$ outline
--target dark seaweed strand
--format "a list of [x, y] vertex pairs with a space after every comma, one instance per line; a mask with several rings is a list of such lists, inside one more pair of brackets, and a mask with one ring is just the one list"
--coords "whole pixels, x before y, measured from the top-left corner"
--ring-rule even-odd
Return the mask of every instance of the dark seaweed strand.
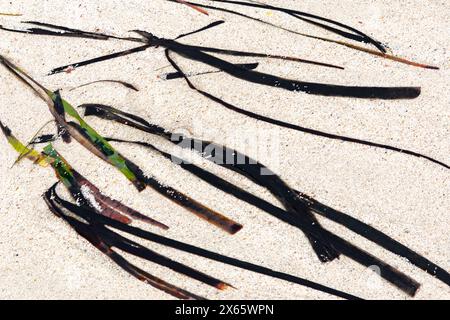
[[[197, 88], [186, 76], [184, 76], [185, 80], [190, 88], [207, 98], [219, 104], [232, 111], [242, 114], [251, 118], [285, 128], [329, 139], [353, 143], [387, 150], [401, 153], [428, 160], [445, 168], [450, 170], [450, 165], [430, 157], [417, 152], [388, 145], [350, 137], [338, 135], [308, 128], [286, 122], [268, 117], [245, 110], [223, 100], [207, 92]], [[168, 60], [177, 71], [177, 72], [186, 75], [181, 69], [167, 53], [166, 56]]]
[[136, 86], [130, 83], [124, 81], [116, 80], [110, 80], [106, 79], [104, 80], [99, 80], [90, 82], [83, 84], [71, 89], [70, 91], [73, 91], [77, 89], [85, 87], [91, 85], [99, 83], [108, 83], [119, 84], [131, 90], [138, 92], [139, 90]]
[[62, 31], [60, 32], [39, 28], [29, 28], [25, 30], [6, 28], [0, 25], [0, 30], [3, 30], [11, 32], [29, 34], [55, 36], [65, 37], [82, 38], [96, 40], [105, 40], [112, 39], [129, 41], [136, 42], [142, 42], [142, 39], [138, 38], [128, 37], [119, 37], [111, 35], [101, 33], [97, 32], [91, 32], [75, 29], [57, 25], [47, 23], [32, 21], [24, 21], [21, 23], [34, 25], [47, 28]]
[[366, 42], [366, 38], [347, 32], [341, 30], [310, 19], [306, 18], [294, 13], [288, 13], [288, 15], [313, 25], [334, 33], [344, 37], [348, 39], [354, 40], [360, 42]]
[[84, 224], [72, 217], [66, 215], [56, 204], [54, 200], [55, 196], [55, 192], [50, 189], [43, 196], [46, 203], [50, 210], [57, 216], [65, 221], [79, 234], [112, 260], [120, 267], [131, 275], [139, 280], [144, 282], [179, 299], [187, 299], [204, 300], [204, 298], [172, 285], [162, 280], [151, 275], [145, 271], [128, 262], [127, 260], [113, 250], [101, 239], [97, 235], [90, 225]]
[[[450, 286], [450, 274], [442, 268], [384, 233], [347, 214], [343, 213], [323, 204], [301, 192], [295, 190], [301, 200], [314, 212], [328, 219], [341, 225], [371, 241], [391, 252], [407, 259], [412, 264]], [[288, 214], [284, 210], [254, 195], [208, 171], [166, 152], [162, 151], [151, 144], [139, 141], [133, 141], [111, 138], [107, 138], [108, 141], [123, 143], [130, 143], [142, 146], [156, 152], [212, 186], [264, 211], [275, 217], [293, 225], [289, 218], [283, 218]]]
[[163, 184], [154, 178], [146, 176], [136, 165], [127, 159], [126, 160], [127, 164], [135, 173], [138, 178], [154, 190], [179, 205], [206, 221], [233, 235], [240, 231], [243, 227], [242, 225], [223, 215], [211, 209], [173, 188]]
[[378, 87], [346, 86], [317, 83], [300, 81], [279, 77], [274, 75], [241, 68], [229, 62], [206, 53], [195, 47], [181, 44], [175, 41], [153, 37], [153, 39], [149, 39], [150, 42], [156, 43], [191, 60], [197, 61], [219, 69], [237, 78], [250, 82], [262, 85], [284, 89], [290, 91], [299, 92], [299, 91], [311, 94], [327, 96], [347, 97], [371, 99], [414, 99], [420, 95], [420, 87]]
[[89, 65], [95, 63], [105, 61], [124, 56], [144, 51], [153, 46], [148, 44], [146, 45], [140, 46], [130, 49], [99, 57], [80, 62], [56, 68], [50, 71], [48, 75], [53, 75], [62, 72], [64, 72], [68, 67], [77, 68]]
[[[382, 44], [359, 30], [352, 27], [331, 19], [326, 18], [316, 15], [296, 10], [289, 9], [270, 5], [255, 3], [253, 2], [251, 3], [239, 1], [223, 0], [213, 0], [213, 2], [219, 2], [239, 5], [271, 10], [283, 12], [289, 14], [299, 15], [305, 17], [311, 18], [329, 23], [351, 31], [357, 35], [361, 36], [360, 41], [355, 37], [352, 39], [362, 42], [367, 42], [373, 45], [379, 50], [384, 53], [386, 53], [386, 50]], [[342, 33], [341, 35], [345, 37]]]
[[73, 205], [73, 204], [62, 199], [54, 192], [53, 196], [55, 201], [63, 207], [78, 216], [89, 221], [108, 226], [146, 240], [172, 248], [212, 260], [254, 272], [300, 285], [345, 299], [352, 300], [357, 300], [362, 299], [353, 295], [298, 277], [284, 273], [272, 270], [268, 268], [226, 256], [184, 243], [168, 238], [134, 227], [123, 224], [113, 220], [107, 217], [95, 215], [91, 210]]
[[218, 20], [206, 26], [190, 32], [177, 36], [175, 39], [179, 39], [195, 34], [202, 32], [220, 25], [226, 22], [222, 20]]
[[[175, 203], [181, 206], [190, 212], [212, 224], [231, 234], [235, 234], [243, 228], [242, 225], [211, 209], [173, 188], [162, 183], [156, 179], [148, 176], [134, 163], [122, 155], [119, 155], [124, 159], [127, 166], [136, 177], [138, 182], [151, 188], [163, 196], [171, 200]], [[73, 122], [69, 122], [67, 126], [88, 140], [90, 139], [82, 127]], [[92, 143], [92, 147], [98, 150], [98, 152], [106, 156], [108, 156], [100, 145]]]
[[[306, 63], [315, 65], [341, 69], [343, 69], [343, 67], [325, 63], [292, 57], [288, 57], [284, 56], [258, 53], [247, 52], [205, 47], [195, 47], [203, 49], [206, 51], [214, 52], [231, 55], [240, 56], [261, 57]], [[86, 36], [95, 39], [101, 40], [110, 39], [128, 40], [136, 42], [145, 42], [146, 40], [138, 38], [122, 38], [100, 33], [88, 32], [70, 28], [37, 22], [27, 22], [30, 23], [43, 25], [62, 30], [76, 30], [69, 35], [72, 37], [82, 37]], [[50, 75], [64, 71], [69, 67], [77, 68], [102, 61], [104, 61], [145, 50], [146, 48], [138, 49], [142, 47], [138, 47], [133, 49], [99, 57], [53, 69], [49, 74]], [[206, 26], [185, 34], [180, 35], [175, 39], [178, 39], [204, 31], [219, 25], [223, 23], [223, 21], [216, 21]], [[34, 34], [41, 34], [37, 32], [16, 30], [2, 28], [7, 31]], [[44, 33], [44, 35], [54, 35], [50, 32]], [[56, 35], [61, 35], [58, 32]], [[141, 32], [147, 34], [149, 33], [143, 32]]]
[[84, 109], [84, 116], [97, 116], [104, 119], [113, 120], [128, 125], [136, 125], [140, 130], [152, 133], [170, 138], [171, 132], [158, 125], [151, 124], [144, 119], [136, 115], [122, 111], [113, 107], [101, 104], [83, 104], [77, 107]]
[[[239, 56], [256, 57], [260, 57], [274, 59], [278, 59], [286, 61], [291, 61], [333, 68], [338, 69], [345, 69], [342, 67], [331, 64], [325, 63], [309, 60], [292, 57], [268, 54], [247, 52], [241, 51], [222, 49], [216, 48], [193, 46], [189, 46], [195, 49], [199, 49], [204, 50], [208, 52], [213, 52], [230, 55]], [[59, 67], [52, 69], [47, 75], [51, 75], [63, 72], [70, 67], [77, 68], [100, 62], [109, 60], [113, 59], [138, 52], [143, 51], [153, 46], [154, 45], [146, 45], [140, 47], [111, 54], [98, 57]], [[141, 33], [143, 32], [139, 31]]]

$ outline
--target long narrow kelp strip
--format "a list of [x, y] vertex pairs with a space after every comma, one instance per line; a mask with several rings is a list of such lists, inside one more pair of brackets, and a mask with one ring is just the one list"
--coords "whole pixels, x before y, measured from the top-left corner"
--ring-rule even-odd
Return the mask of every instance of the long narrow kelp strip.
[[[386, 50], [382, 44], [361, 31], [347, 25], [331, 19], [308, 13], [296, 10], [264, 4], [257, 3], [253, 2], [248, 2], [225, 0], [212, 0], [215, 2], [227, 3], [241, 6], [245, 6], [268, 10], [272, 10], [276, 11], [283, 12], [290, 15], [294, 15], [311, 18], [317, 20], [323, 21], [328, 23], [333, 24], [339, 27], [353, 32], [353, 34], [349, 34], [349, 38], [357, 41], [370, 43], [376, 47], [379, 51], [386, 53]], [[344, 33], [342, 33], [339, 35], [346, 37]]]
[[322, 41], [332, 43], [349, 48], [355, 50], [363, 52], [376, 56], [412, 66], [417, 67], [428, 69], [438, 70], [438, 67], [426, 64], [415, 62], [404, 58], [389, 54], [376, 50], [371, 49], [356, 45], [351, 43], [318, 36], [313, 35], [300, 32], [277, 25], [273, 23], [238, 12], [233, 10], [217, 7], [190, 2], [191, 3], [198, 6], [209, 9], [223, 12], [238, 16], [281, 30], [304, 37], [308, 38]]
[[334, 140], [338, 140], [362, 145], [384, 149], [391, 151], [402, 153], [416, 157], [425, 159], [441, 166], [447, 169], [450, 169], [450, 165], [443, 162], [417, 152], [388, 145], [350, 137], [338, 135], [308, 128], [286, 122], [268, 117], [245, 110], [223, 100], [205, 91], [198, 88], [190, 81], [181, 68], [170, 56], [168, 52], [166, 52], [166, 56], [169, 62], [179, 74], [183, 74], [185, 80], [190, 88], [205, 97], [223, 106], [228, 109], [257, 120], [262, 121], [285, 128]]
[[[207, 47], [195, 46], [187, 46], [194, 50], [203, 50], [207, 52], [213, 52], [222, 54], [235, 56], [256, 57], [289, 61], [297, 62], [338, 69], [344, 69], [343, 67], [327, 63], [310, 60], [301, 58], [278, 55], [272, 54], [258, 53], [234, 50]], [[70, 64], [52, 69], [48, 74], [51, 75], [63, 72], [69, 68], [75, 69], [81, 67], [96, 63], [113, 59], [126, 55], [134, 53], [145, 50], [152, 46], [148, 45], [146, 46], [138, 47], [134, 49], [111, 54]], [[184, 35], [189, 35], [193, 33], [189, 33]], [[136, 32], [142, 33], [142, 31], [138, 31]]]
[[[242, 228], [242, 225], [209, 208], [171, 187], [165, 185], [154, 178], [144, 174], [138, 166], [122, 155], [109, 144], [106, 140], [84, 121], [75, 109], [66, 101], [61, 98], [58, 92], [52, 92], [41, 85], [4, 57], [0, 56], [0, 62], [11, 72], [35, 92], [47, 103], [49, 108], [57, 123], [64, 127], [73, 138], [88, 150], [101, 159], [115, 167], [140, 191], [144, 190], [148, 186], [152, 188], [157, 192], [193, 213], [199, 217], [229, 233], [234, 234]], [[71, 122], [66, 122], [56, 110], [55, 103], [60, 98], [65, 112], [73, 118], [79, 123]]]
[[195, 30], [182, 34], [178, 35], [175, 39], [176, 40], [193, 35], [210, 29], [225, 23], [225, 21], [221, 20], [217, 20], [219, 21], [215, 21], [205, 26]]
[[124, 270], [139, 280], [149, 284], [156, 288], [165, 292], [177, 298], [182, 299], [203, 300], [203, 298], [166, 282], [158, 278], [153, 276], [132, 264], [116, 252], [98, 236], [92, 226], [81, 222], [70, 216], [65, 214], [63, 210], [58, 207], [54, 200], [55, 196], [54, 188], [56, 185], [45, 193], [44, 198], [49, 208], [55, 215], [68, 223], [77, 233], [88, 241], [99, 250], [106, 255]]
[[[338, 69], [344, 69], [343, 67], [331, 64], [309, 60], [300, 58], [285, 56], [271, 54], [257, 53], [216, 48], [195, 46], [189, 46], [194, 49], [203, 50], [203, 49], [208, 52], [212, 52], [229, 55], [238, 56], [253, 57], [257, 57], [290, 61], [301, 63], [305, 63], [320, 66]], [[66, 65], [52, 69], [47, 75], [52, 75], [63, 72], [69, 68], [75, 69], [81, 67], [89, 65], [100, 62], [107, 61], [113, 59], [145, 50], [153, 46], [149, 45], [145, 45], [136, 48], [94, 58]]]
[[249, 82], [296, 92], [303, 92], [316, 95], [346, 97], [373, 99], [414, 99], [420, 95], [420, 87], [378, 87], [348, 86], [317, 83], [301, 81], [279, 77], [274, 75], [240, 68], [229, 62], [206, 53], [195, 47], [181, 44], [175, 41], [157, 38], [153, 36], [153, 38], [149, 38], [149, 43], [156, 43], [191, 60], [200, 62], [221, 70], [235, 77]]
[[118, 52], [95, 58], [80, 62], [56, 68], [52, 70], [47, 75], [51, 75], [63, 72], [69, 68], [73, 68], [74, 69], [92, 64], [113, 59], [140, 52], [144, 51], [153, 46], [150, 45], [142, 45], [144, 46], [139, 46], [134, 48]]
[[73, 171], [74, 178], [78, 182], [80, 186], [80, 190], [85, 198], [90, 198], [88, 197], [93, 196], [96, 202], [96, 205], [100, 207], [102, 213], [105, 215], [104, 213], [110, 211], [114, 213], [117, 212], [126, 216], [128, 216], [136, 220], [139, 220], [153, 225], [161, 228], [165, 230], [170, 228], [166, 225], [149, 217], [144, 215], [137, 211], [127, 206], [122, 204], [122, 203], [103, 194], [98, 188], [85, 178], [75, 171]]
[[[242, 154], [234, 153], [234, 151], [220, 146], [216, 147], [210, 142], [205, 141], [188, 139], [180, 135], [173, 135], [168, 131], [161, 128], [157, 130], [152, 127], [142, 130], [149, 133], [158, 135], [181, 147], [190, 149], [197, 152], [207, 159], [237, 172], [248, 177], [260, 185], [270, 188], [270, 183], [276, 183], [274, 186], [281, 189], [281, 192], [292, 200], [296, 200], [295, 204], [300, 206], [301, 199], [297, 196], [290, 194], [294, 191], [281, 181], [277, 182], [277, 177], [265, 175], [261, 176], [261, 170], [265, 168], [259, 164], [250, 164], [250, 160], [244, 154], [245, 164], [239, 166], [240, 162], [226, 161], [227, 155], [231, 155], [235, 161], [237, 158], [242, 159]], [[407, 293], [413, 296], [419, 287], [418, 283], [382, 261], [325, 229], [306, 223], [299, 223], [299, 219], [306, 218], [300, 214], [292, 215], [294, 213], [288, 211], [288, 215], [284, 214], [277, 218], [297, 227], [306, 233], [327, 241], [332, 244], [335, 249], [340, 252], [359, 263], [367, 267], [374, 265], [380, 266], [382, 270], [381, 276]], [[105, 109], [95, 107], [89, 110], [88, 114], [102, 117], [109, 112], [108, 118], [116, 121], [120, 116], [112, 114]], [[130, 120], [122, 122], [123, 123], [138, 128], [143, 126], [139, 124], [133, 125]], [[280, 194], [279, 191], [271, 189], [275, 196]], [[222, 152], [215, 153], [218, 149]], [[177, 136], [177, 140], [172, 138]], [[306, 207], [306, 202], [302, 204]]]
[[[301, 16], [301, 15], [295, 13], [284, 11], [282, 12], [284, 12], [291, 16], [295, 18], [303, 21], [331, 32], [346, 38], [360, 42], [371, 42], [366, 40], [368, 40], [368, 39], [360, 35], [344, 31], [340, 29], [321, 23]], [[207, 7], [205, 6], [198, 6], [201, 7]], [[190, 4], [194, 4], [191, 1]]]
[[[384, 248], [385, 249], [406, 259], [412, 264], [430, 274], [446, 284], [450, 286], [450, 274], [445, 270], [429, 260], [377, 229], [349, 215], [327, 206], [299, 191], [295, 191], [300, 198], [313, 212], [341, 225]], [[256, 196], [208, 171], [174, 155], [164, 152], [153, 145], [142, 141], [132, 141], [113, 138], [107, 138], [108, 141], [123, 143], [129, 143], [139, 145], [157, 153], [214, 187], [227, 193], [276, 217], [281, 217], [287, 214], [284, 210], [261, 198]], [[235, 149], [227, 153], [237, 152]]]
[[72, 91], [76, 90], [80, 88], [81, 88], [95, 84], [102, 83], [106, 83], [119, 84], [128, 89], [138, 92], [139, 90], [136, 86], [130, 83], [124, 81], [118, 80], [110, 80], [107, 79], [103, 80], [98, 80], [86, 83], [78, 86], [71, 89], [69, 90]]
[[[310, 60], [300, 58], [281, 55], [268, 54], [262, 53], [243, 51], [217, 48], [201, 46], [186, 45], [189, 49], [202, 51], [203, 52], [207, 52], [220, 54], [234, 56], [246, 57], [265, 58], [279, 60], [289, 61], [309, 64], [318, 66], [344, 70], [344, 67], [332, 64]], [[141, 33], [143, 31], [137, 31]], [[234, 64], [237, 66], [239, 64]]]

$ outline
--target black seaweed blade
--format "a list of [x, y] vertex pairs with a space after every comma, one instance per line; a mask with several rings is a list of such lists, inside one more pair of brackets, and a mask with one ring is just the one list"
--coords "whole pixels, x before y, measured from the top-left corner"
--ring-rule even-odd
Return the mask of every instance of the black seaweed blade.
[[202, 32], [220, 25], [226, 22], [222, 20], [219, 20], [207, 25], [208, 26], [203, 27], [193, 31], [177, 36], [175, 39], [179, 39], [195, 34]]
[[237, 78], [257, 84], [284, 89], [289, 91], [298, 92], [304, 92], [310, 94], [326, 96], [346, 97], [372, 99], [413, 99], [418, 97], [421, 91], [419, 87], [376, 87], [350, 86], [327, 84], [301, 81], [284, 78], [273, 75], [252, 70], [247, 70], [236, 66], [229, 62], [206, 53], [199, 49], [180, 44], [174, 41], [161, 39], [161, 44], [169, 50], [177, 53], [189, 59], [204, 63], [210, 66], [221, 70]]
[[[344, 67], [332, 64], [316, 61], [294, 57], [280, 55], [261, 53], [244, 51], [225, 49], [209, 47], [202, 46], [186, 45], [182, 45], [187, 48], [193, 50], [198, 50], [204, 52], [216, 53], [225, 55], [245, 57], [253, 57], [257, 58], [258, 57], [263, 58], [274, 59], [297, 62], [325, 67], [337, 69], [344, 70]], [[238, 67], [240, 65], [234, 64]]]
[[231, 219], [191, 198], [183, 193], [173, 188], [162, 183], [156, 179], [145, 174], [136, 164], [125, 158], [127, 166], [132, 169], [140, 181], [141, 181], [163, 196], [174, 202], [200, 218], [230, 234], [233, 235], [240, 231], [243, 227], [242, 225]]
[[81, 67], [100, 62], [107, 61], [113, 59], [140, 52], [144, 51], [153, 46], [146, 43], [146, 45], [139, 46], [134, 48], [114, 53], [102, 56], [68, 65], [56, 68], [50, 71], [48, 75], [52, 75], [63, 72], [69, 68], [75, 69]]

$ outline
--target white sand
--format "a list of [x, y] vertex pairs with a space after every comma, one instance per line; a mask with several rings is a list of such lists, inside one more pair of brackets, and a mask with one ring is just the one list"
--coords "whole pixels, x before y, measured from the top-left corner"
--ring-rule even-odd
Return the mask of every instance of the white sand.
[[[220, 74], [194, 78], [198, 85], [246, 109], [282, 120], [321, 130], [411, 149], [449, 163], [450, 141], [450, 51], [450, 4], [446, 1], [333, 1], [282, 1], [283, 5], [335, 19], [354, 26], [386, 42], [395, 54], [440, 66], [440, 71], [424, 70], [384, 60], [333, 45], [297, 36], [232, 16], [214, 12], [208, 18], [186, 7], [161, 1], [84, 1], [0, 1], [0, 12], [21, 12], [23, 17], [0, 17], [1, 25], [17, 26], [20, 20], [37, 20], [89, 30], [97, 30], [124, 35], [127, 30], [144, 29], [168, 38], [223, 18], [227, 23], [212, 30], [184, 39], [186, 43], [293, 55], [343, 65], [346, 71], [335, 71], [313, 66], [260, 59], [260, 70], [300, 79], [341, 84], [422, 86], [422, 94], [418, 99], [406, 101], [377, 101], [320, 97], [254, 85]], [[445, 269], [450, 271], [450, 172], [425, 160], [377, 149], [329, 140], [274, 127], [231, 112], [189, 90], [182, 80], [162, 81], [157, 76], [172, 69], [153, 71], [167, 65], [160, 48], [79, 69], [72, 73], [46, 77], [46, 73], [54, 67], [131, 47], [130, 43], [32, 36], [0, 32], [0, 52], [11, 58], [50, 88], [68, 88], [97, 79], [116, 79], [132, 82], [142, 90], [138, 93], [107, 84], [88, 87], [73, 92], [63, 91], [64, 97], [76, 105], [91, 102], [110, 104], [131, 111], [165, 127], [235, 146], [272, 168], [294, 187], [331, 206], [369, 223], [422, 254]], [[170, 163], [137, 147], [117, 145], [120, 150], [158, 178], [242, 223], [246, 227], [234, 237], [225, 234], [150, 190], [139, 193], [117, 171], [94, 157], [76, 143], [65, 145], [58, 141], [57, 148], [76, 168], [107, 194], [169, 225], [167, 236], [312, 280], [366, 298], [389, 299], [408, 299], [406, 295], [346, 257], [327, 265], [319, 263], [302, 233], [272, 217], [209, 186]], [[1, 137], [0, 168], [1, 178], [0, 195], [0, 298], [91, 299], [167, 299], [171, 297], [129, 276], [48, 211], [41, 195], [55, 180], [52, 170], [39, 168], [26, 161], [10, 169], [17, 155]], [[149, 244], [152, 248], [233, 284], [237, 288], [221, 292], [150, 263], [139, 263], [156, 276], [211, 299], [322, 299], [330, 296], [309, 289]], [[23, 140], [30, 139], [38, 128], [51, 119], [47, 106], [15, 80], [4, 68], [0, 68], [0, 118]], [[395, 266], [423, 284], [415, 299], [450, 299], [450, 288], [400, 258], [332, 223], [324, 222], [327, 227]], [[328, 36], [327, 32], [277, 13], [241, 8], [243, 12], [304, 32]], [[92, 118], [89, 122], [103, 134], [140, 139], [146, 137], [142, 133]], [[229, 172], [202, 161], [206, 168], [271, 200], [268, 192]], [[209, 71], [208, 67], [177, 59], [188, 71]], [[260, 150], [252, 149], [244, 134], [255, 137]], [[170, 145], [148, 136], [149, 141], [170, 150]], [[256, 60], [235, 58], [231, 61], [252, 62]], [[273, 146], [275, 155], [263, 151]], [[281, 1], [263, 1], [276, 4]]]

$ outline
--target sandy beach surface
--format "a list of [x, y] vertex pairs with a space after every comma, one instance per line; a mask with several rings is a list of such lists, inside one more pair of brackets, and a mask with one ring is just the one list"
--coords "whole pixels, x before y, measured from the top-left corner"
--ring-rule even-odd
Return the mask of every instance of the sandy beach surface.
[[[164, 1], [68, 1], [46, 0], [4, 1], [0, 2], [0, 12], [21, 13], [22, 17], [0, 16], [0, 24], [17, 28], [21, 20], [33, 20], [123, 36], [133, 29], [146, 30], [162, 37], [173, 38], [221, 19], [227, 22], [213, 29], [183, 39], [183, 43], [295, 56], [341, 65], [346, 70], [335, 70], [311, 65], [258, 58], [227, 57], [231, 61], [242, 63], [260, 62], [258, 70], [301, 80], [351, 85], [420, 86], [423, 92], [418, 99], [391, 101], [322, 97], [256, 85], [219, 73], [191, 78], [198, 86], [245, 109], [277, 119], [328, 132], [387, 144], [419, 152], [450, 164], [450, 3], [446, 1], [331, 1], [262, 1], [328, 17], [356, 27], [382, 41], [397, 55], [441, 67], [438, 71], [421, 69], [378, 58], [340, 46], [295, 35], [221, 12], [213, 12], [205, 16], [185, 6]], [[233, 113], [190, 90], [183, 80], [162, 81], [158, 76], [172, 71], [159, 48], [52, 76], [46, 75], [52, 68], [133, 47], [134, 43], [35, 36], [0, 31], [0, 53], [10, 58], [50, 89], [60, 89], [64, 98], [76, 105], [84, 103], [104, 103], [137, 114], [168, 129], [232, 146], [265, 164], [292, 186], [328, 205], [347, 213], [377, 228], [428, 258], [446, 270], [450, 270], [450, 171], [426, 160], [370, 147], [341, 142], [280, 128]], [[167, 232], [154, 231], [175, 239], [311, 280], [368, 299], [410, 299], [407, 295], [379, 278], [370, 270], [345, 257], [325, 265], [319, 262], [302, 232], [237, 199], [210, 186], [159, 156], [139, 147], [121, 144], [114, 145], [147, 172], [244, 225], [242, 231], [231, 237], [149, 189], [140, 193], [117, 171], [93, 156], [77, 143], [65, 144], [59, 141], [54, 145], [74, 167], [107, 194], [170, 226]], [[131, 277], [88, 243], [48, 210], [41, 196], [56, 180], [53, 171], [23, 161], [11, 168], [17, 156], [2, 136], [0, 142], [0, 299], [168, 299], [172, 297]], [[210, 299], [329, 299], [333, 296], [145, 242], [148, 247], [232, 284], [236, 289], [219, 291], [157, 265], [129, 258], [156, 276]], [[2, 67], [0, 71], [0, 119], [10, 127], [22, 141], [28, 141], [43, 124], [52, 119], [47, 106]], [[396, 267], [422, 284], [415, 299], [450, 299], [449, 287], [406, 261], [340, 226], [320, 218], [324, 226]], [[241, 12], [302, 32], [339, 39], [336, 35], [276, 12], [241, 7]], [[180, 152], [168, 143], [129, 128], [97, 119], [89, 119], [89, 123], [101, 133], [110, 136], [148, 141], [168, 151]], [[278, 204], [268, 191], [235, 174], [195, 157], [196, 163], [255, 194]], [[100, 79], [117, 79], [135, 84], [141, 91], [135, 92], [114, 84], [99, 84], [70, 91], [75, 86]], [[175, 57], [188, 72], [212, 71], [210, 67]], [[48, 125], [44, 133], [54, 133], [54, 126]]]

